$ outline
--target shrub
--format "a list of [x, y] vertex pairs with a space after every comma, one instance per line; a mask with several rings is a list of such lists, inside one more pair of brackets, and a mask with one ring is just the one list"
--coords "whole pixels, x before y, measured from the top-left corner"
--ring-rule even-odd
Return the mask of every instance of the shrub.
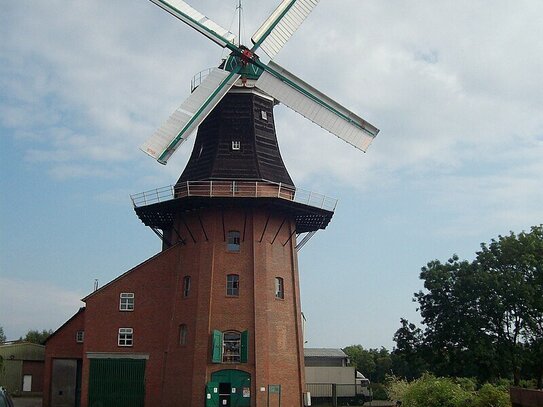
[[492, 385], [487, 383], [481, 387], [477, 395], [475, 402], [475, 407], [511, 407], [509, 392], [506, 387]]
[[385, 389], [389, 400], [397, 401], [398, 400], [403, 400], [404, 396], [410, 385], [406, 380], [398, 378], [394, 376], [387, 376], [386, 379]]
[[447, 378], [437, 378], [432, 375], [426, 374], [419, 379], [411, 383], [405, 392], [402, 402], [402, 407], [472, 407], [475, 396], [473, 392], [465, 390], [451, 379]]

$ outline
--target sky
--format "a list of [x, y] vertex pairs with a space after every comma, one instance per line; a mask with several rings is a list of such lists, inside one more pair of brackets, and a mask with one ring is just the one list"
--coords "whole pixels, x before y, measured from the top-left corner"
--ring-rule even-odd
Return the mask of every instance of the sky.
[[[322, 0], [274, 60], [382, 130], [365, 155], [280, 104], [275, 111], [276, 128], [283, 158], [296, 185], [340, 200], [329, 228], [316, 234], [299, 253], [302, 307], [306, 320], [306, 347], [344, 347], [352, 344], [393, 349], [393, 334], [400, 326], [400, 317], [419, 324], [420, 320], [412, 294], [424, 288], [419, 269], [433, 259], [445, 261], [454, 254], [471, 261], [480, 244], [513, 231], [517, 233], [543, 222], [543, 7], [540, 0], [439, 0]], [[129, 195], [175, 183], [188, 159], [193, 143], [185, 143], [164, 167], [137, 149], [189, 94], [191, 78], [201, 70], [217, 65], [226, 54], [220, 47], [146, 0], [68, 2], [57, 0], [0, 0], [0, 189], [0, 323], [9, 339], [17, 339], [31, 329], [57, 329], [84, 304], [79, 300], [92, 291], [95, 278], [101, 286], [160, 251], [160, 240], [135, 216]], [[201, 0], [191, 5], [221, 25], [236, 32], [235, 0]], [[279, 1], [245, 0], [242, 36], [244, 44]]]

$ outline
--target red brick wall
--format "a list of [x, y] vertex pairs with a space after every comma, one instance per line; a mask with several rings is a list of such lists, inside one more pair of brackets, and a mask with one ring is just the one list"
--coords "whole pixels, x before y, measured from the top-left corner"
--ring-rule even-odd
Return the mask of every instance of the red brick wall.
[[[188, 244], [180, 248], [180, 280], [185, 274], [192, 277], [192, 287], [189, 299], [177, 294], [172, 326], [177, 328], [181, 323], [189, 327], [189, 343], [185, 346], [178, 345], [178, 335], [171, 335], [166, 362], [166, 379], [164, 393], [164, 406], [183, 405], [201, 405], [205, 395], [204, 390], [205, 383], [209, 381], [213, 372], [224, 369], [238, 369], [251, 373], [252, 387], [252, 405], [265, 405], [268, 393], [259, 391], [260, 387], [266, 387], [270, 384], [281, 384], [283, 405], [299, 406], [304, 385], [301, 322], [297, 265], [293, 241], [288, 241], [294, 226], [292, 221], [273, 214], [268, 218], [268, 212], [264, 210], [225, 209], [204, 211], [200, 215], [208, 240], [206, 239], [197, 217], [186, 216], [177, 225], [177, 229]], [[248, 330], [250, 339], [248, 363], [232, 364], [211, 364], [211, 331], [216, 329], [220, 331], [233, 330], [241, 331]], [[223, 235], [230, 230], [240, 231], [242, 240], [239, 254], [228, 252]], [[227, 297], [226, 292], [226, 278], [227, 274], [240, 274], [240, 297]], [[285, 300], [275, 299], [275, 277], [283, 277], [285, 284]], [[192, 241], [185, 224], [194, 236], [196, 243]]]
[[[84, 346], [74, 347], [75, 332], [80, 325], [73, 321], [48, 344], [46, 366], [51, 369], [51, 356], [83, 357], [82, 407], [88, 405], [89, 353], [129, 354], [148, 355], [146, 367], [146, 406], [202, 406], [205, 399], [205, 386], [213, 372], [224, 369], [239, 369], [251, 374], [251, 406], [265, 406], [267, 399], [267, 385], [282, 385], [282, 404], [291, 407], [301, 406], [304, 386], [303, 352], [298, 274], [294, 240], [289, 240], [294, 227], [294, 221], [262, 209], [206, 209], [197, 214], [187, 215], [177, 221], [177, 230], [187, 244], [173, 246], [131, 270], [86, 298]], [[211, 364], [211, 331], [249, 330], [249, 363], [229, 364]], [[240, 253], [227, 252], [225, 234], [231, 229], [242, 232]], [[226, 274], [240, 274], [240, 297], [227, 297], [226, 292]], [[119, 347], [117, 343], [118, 328], [134, 328], [134, 343], [132, 347]], [[130, 312], [119, 311], [119, 297], [122, 292], [135, 293], [135, 310]], [[275, 299], [275, 276], [284, 279], [285, 299]], [[183, 298], [182, 283], [185, 275], [191, 275], [191, 291], [187, 298]], [[179, 345], [179, 327], [182, 323], [188, 326], [187, 345]], [[259, 392], [262, 386], [266, 392]]]
[[[163, 362], [167, 349], [168, 337], [171, 331], [171, 319], [172, 307], [178, 282], [179, 251], [176, 246], [146, 261], [101, 289], [86, 299], [86, 333], [84, 349], [85, 354], [99, 352], [123, 354], [143, 354], [149, 357], [146, 364], [146, 406], [161, 405], [162, 396]], [[134, 333], [133, 347], [118, 347], [118, 328], [132, 328]], [[83, 364], [82, 397], [82, 407], [87, 407], [88, 397], [89, 359], [84, 357]], [[119, 311], [120, 293], [134, 293], [135, 297], [134, 311]]]
[[31, 392], [43, 392], [44, 368], [44, 361], [23, 361], [22, 374], [25, 375], [31, 375], [32, 379]]
[[80, 310], [47, 340], [45, 350], [45, 360], [43, 382], [43, 407], [50, 407], [51, 393], [50, 395], [51, 387], [52, 363], [53, 358], [79, 359], [83, 359], [83, 344], [76, 342], [76, 331], [85, 330], [85, 311]]

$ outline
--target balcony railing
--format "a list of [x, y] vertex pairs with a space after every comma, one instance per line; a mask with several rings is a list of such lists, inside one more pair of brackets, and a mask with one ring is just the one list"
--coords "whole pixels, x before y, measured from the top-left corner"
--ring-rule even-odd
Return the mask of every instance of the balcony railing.
[[330, 211], [334, 211], [337, 204], [337, 200], [320, 194], [289, 186], [278, 183], [263, 181], [189, 181], [172, 185], [131, 195], [132, 202], [135, 207], [139, 207], [167, 201], [174, 199], [193, 196], [198, 197], [222, 197], [245, 198], [279, 198], [311, 206]]

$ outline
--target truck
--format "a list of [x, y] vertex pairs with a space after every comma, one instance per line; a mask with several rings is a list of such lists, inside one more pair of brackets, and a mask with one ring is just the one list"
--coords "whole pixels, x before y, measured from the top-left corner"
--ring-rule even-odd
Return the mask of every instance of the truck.
[[369, 380], [361, 373], [356, 371], [355, 367], [341, 366], [306, 366], [305, 370], [306, 380], [306, 390], [310, 393], [313, 407], [324, 404], [329, 405], [332, 400], [332, 405], [345, 406], [360, 406], [372, 400], [372, 394]]

